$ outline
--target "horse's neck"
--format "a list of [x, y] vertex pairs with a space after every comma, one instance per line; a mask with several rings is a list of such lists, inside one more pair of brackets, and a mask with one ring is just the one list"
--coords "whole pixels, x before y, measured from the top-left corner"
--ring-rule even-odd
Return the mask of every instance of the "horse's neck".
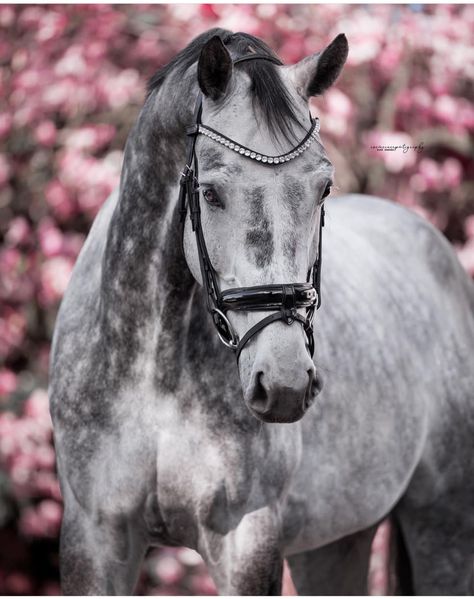
[[[138, 378], [144, 372], [156, 388], [181, 394], [199, 403], [199, 409], [223, 420], [226, 413], [239, 414], [243, 423], [252, 418], [246, 411], [240, 398], [236, 401], [236, 393], [242, 395], [234, 357], [222, 347], [206, 313], [204, 295], [189, 271], [182, 249], [182, 231], [177, 208], [179, 174], [185, 162], [185, 121], [180, 132], [175, 120], [166, 118], [166, 106], [148, 101], [127, 141], [118, 203], [110, 224], [103, 265], [101, 296], [101, 323], [112, 351], [126, 352], [128, 360], [134, 363], [133, 371]], [[224, 410], [228, 403], [234, 404], [232, 410], [223, 413], [215, 408], [217, 404]], [[207, 374], [220, 381], [210, 386]]]
[[185, 315], [189, 312], [195, 283], [187, 267], [181, 248], [181, 232], [176, 206], [177, 183], [185, 156], [184, 141], [172, 130], [177, 124], [163, 119], [166, 109], [149, 99], [145, 105], [127, 142], [121, 179], [119, 200], [110, 224], [104, 259], [101, 292], [101, 320], [115, 347], [134, 353], [157, 351], [159, 337], [160, 351], [166, 352], [168, 344], [164, 341], [168, 333], [183, 334], [176, 325], [185, 326]]

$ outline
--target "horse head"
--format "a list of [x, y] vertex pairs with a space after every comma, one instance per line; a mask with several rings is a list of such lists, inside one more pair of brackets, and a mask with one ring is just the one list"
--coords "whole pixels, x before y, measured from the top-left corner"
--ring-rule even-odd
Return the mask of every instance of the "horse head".
[[321, 260], [321, 229], [325, 199], [331, 189], [333, 169], [318, 135], [319, 121], [310, 116], [308, 98], [323, 93], [337, 78], [347, 57], [348, 45], [344, 35], [339, 35], [324, 50], [290, 66], [283, 65], [259, 39], [237, 33], [224, 41], [219, 35], [211, 37], [202, 48], [197, 66], [197, 75], [200, 91], [196, 106], [193, 126], [188, 131], [188, 159], [181, 183], [181, 210], [191, 213], [184, 226], [183, 242], [187, 263], [196, 280], [205, 287], [209, 310], [223, 342], [236, 351], [245, 402], [255, 416], [266, 422], [293, 422], [301, 418], [322, 388], [321, 378], [312, 359], [313, 347], [312, 321], [314, 309], [320, 303], [318, 282]]

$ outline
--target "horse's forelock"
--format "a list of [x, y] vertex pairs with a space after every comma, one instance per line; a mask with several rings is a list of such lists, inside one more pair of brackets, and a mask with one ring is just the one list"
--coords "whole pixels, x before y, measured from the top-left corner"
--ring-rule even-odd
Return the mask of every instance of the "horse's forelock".
[[[272, 135], [277, 139], [280, 135], [290, 142], [294, 141], [295, 134], [290, 122], [299, 124], [292, 98], [281, 79], [276, 67], [273, 63], [261, 60], [241, 63], [238, 68], [244, 70], [250, 78], [251, 84], [250, 89], [255, 106], [263, 117], [268, 128]], [[198, 36], [166, 65], [159, 69], [148, 82], [148, 96], [160, 88], [164, 81], [171, 73], [181, 76], [198, 60], [203, 47], [210, 39], [216, 35], [220, 37], [234, 59], [254, 52], [278, 58], [276, 54], [260, 39], [249, 34], [240, 32], [236, 33], [220, 28], [214, 28]]]

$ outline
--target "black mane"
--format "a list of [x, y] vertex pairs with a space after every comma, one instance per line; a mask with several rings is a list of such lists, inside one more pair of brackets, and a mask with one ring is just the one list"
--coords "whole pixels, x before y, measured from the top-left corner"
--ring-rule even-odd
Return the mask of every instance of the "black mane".
[[[251, 90], [254, 103], [263, 117], [271, 133], [277, 138], [280, 133], [289, 141], [295, 138], [288, 122], [300, 124], [296, 115], [292, 99], [281, 80], [274, 64], [263, 60], [245, 62], [237, 67], [246, 71], [251, 80]], [[249, 34], [240, 32], [236, 33], [218, 28], [214, 28], [198, 36], [166, 65], [161, 68], [153, 75], [148, 84], [148, 96], [160, 87], [167, 76], [173, 71], [182, 76], [189, 67], [199, 59], [200, 53], [206, 42], [214, 36], [219, 36], [230, 52], [234, 59], [252, 52], [256, 52], [276, 58], [276, 54], [261, 40]]]

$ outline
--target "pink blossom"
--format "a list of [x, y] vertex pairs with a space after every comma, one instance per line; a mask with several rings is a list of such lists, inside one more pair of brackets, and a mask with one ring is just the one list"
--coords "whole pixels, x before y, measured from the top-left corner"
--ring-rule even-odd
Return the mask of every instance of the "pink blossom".
[[21, 515], [18, 526], [22, 534], [28, 537], [42, 537], [47, 536], [46, 528], [37, 510], [33, 506], [25, 508]]
[[163, 556], [165, 557], [158, 558], [155, 567], [155, 572], [162, 582], [167, 585], [172, 585], [177, 583], [182, 577], [184, 573], [183, 565], [174, 557], [170, 556]]
[[60, 502], [62, 499], [59, 483], [55, 475], [51, 470], [51, 472], [43, 470], [35, 474], [34, 482], [34, 486], [37, 493], [44, 497], [48, 497], [57, 501]]
[[20, 12], [18, 19], [18, 25], [26, 29], [32, 30], [36, 30], [44, 13], [44, 8], [37, 6], [27, 6], [24, 10]]
[[470, 131], [474, 129], [474, 108], [471, 102], [461, 99], [458, 103], [458, 114], [459, 118], [458, 125], [459, 128], [464, 128]]
[[24, 91], [29, 92], [33, 91], [40, 85], [41, 81], [41, 74], [38, 69], [30, 68], [24, 70], [17, 75], [14, 80], [14, 85], [15, 89], [20, 89]]
[[378, 569], [371, 577], [372, 594], [377, 595], [385, 595], [387, 590], [388, 583], [387, 574], [383, 569]]
[[[110, 152], [104, 159], [100, 160], [85, 155], [81, 152], [71, 149], [62, 153], [59, 160], [61, 171], [61, 178], [69, 188], [76, 190], [78, 203], [80, 210], [94, 217], [105, 200], [119, 182], [122, 153]], [[76, 177], [78, 172], [82, 174], [81, 178]]]
[[16, 217], [11, 221], [7, 232], [5, 238], [8, 244], [15, 246], [19, 246], [25, 244], [31, 240], [31, 229], [29, 224], [27, 220], [23, 217]]
[[0, 59], [2, 62], [6, 62], [10, 60], [11, 56], [12, 48], [12, 46], [8, 41], [0, 39]]
[[6, 112], [2, 112], [4, 113], [0, 113], [0, 139], [6, 138], [9, 134], [11, 130], [13, 123], [13, 119], [11, 114]]
[[471, 215], [466, 218], [464, 225], [465, 232], [467, 237], [469, 238], [473, 238], [474, 240], [474, 215]]
[[48, 445], [44, 445], [37, 449], [35, 453], [35, 457], [36, 467], [45, 470], [50, 470], [54, 467], [56, 460], [54, 451], [52, 447]]
[[378, 528], [372, 544], [373, 548], [375, 552], [380, 552], [384, 550], [388, 544], [391, 532], [389, 523], [385, 520]]
[[38, 29], [36, 33], [36, 37], [39, 42], [43, 43], [57, 37], [61, 36], [64, 32], [68, 23], [68, 18], [64, 12], [50, 10], [42, 14], [38, 24]]
[[157, 58], [161, 55], [163, 51], [161, 47], [162, 46], [153, 31], [149, 30], [142, 33], [132, 51], [137, 59], [149, 61], [157, 60]]
[[424, 87], [416, 86], [412, 91], [413, 103], [416, 110], [424, 111], [428, 112], [432, 110], [433, 101], [432, 97], [428, 90]]
[[66, 112], [66, 108], [72, 105], [74, 106], [77, 98], [78, 88], [77, 83], [74, 82], [72, 77], [60, 79], [53, 82], [48, 86], [41, 89], [39, 100], [47, 111], [51, 112], [55, 110], [61, 110]]
[[451, 188], [455, 188], [460, 185], [462, 178], [462, 168], [461, 164], [458, 159], [452, 158], [447, 158], [444, 162], [442, 166], [442, 176], [443, 186], [447, 189]]
[[49, 424], [50, 421], [49, 410], [49, 402], [47, 392], [41, 389], [36, 389], [23, 404], [23, 415], [29, 418], [42, 421], [45, 417]]
[[38, 511], [40, 515], [43, 519], [47, 527], [52, 530], [56, 533], [59, 528], [61, 522], [62, 514], [62, 509], [61, 505], [54, 501], [47, 499], [40, 502], [38, 506]]
[[17, 595], [31, 595], [33, 592], [33, 585], [31, 580], [28, 576], [21, 572], [16, 572], [16, 571], [7, 575], [5, 579], [5, 583], [6, 594]]
[[5, 247], [0, 253], [0, 272], [2, 276], [0, 280], [0, 299], [7, 300], [11, 302], [26, 302], [31, 299], [34, 292], [34, 281], [31, 276], [32, 266], [30, 258], [18, 249], [11, 247]]
[[77, 209], [71, 192], [60, 182], [56, 180], [52, 180], [47, 186], [45, 190], [45, 197], [46, 201], [51, 208], [54, 214], [62, 220], [65, 220], [72, 217], [76, 213]]
[[49, 368], [50, 356], [50, 342], [42, 342], [44, 343], [39, 343], [36, 355], [36, 359], [37, 367], [39, 372], [48, 372]]
[[217, 595], [216, 588], [214, 583], [208, 574], [197, 574], [192, 577], [192, 585], [194, 589], [196, 594], [203, 595]]
[[79, 194], [78, 201], [82, 210], [93, 218], [98, 212], [104, 201], [110, 194], [113, 189], [113, 186], [107, 184], [103, 185], [100, 184], [83, 191]]
[[461, 263], [465, 269], [470, 275], [472, 277], [474, 277], [474, 238], [472, 238], [462, 247], [457, 247], [457, 255]]
[[0, 154], [0, 189], [9, 181], [12, 171], [11, 167], [7, 158], [4, 154]]
[[420, 161], [418, 171], [420, 176], [424, 182], [424, 188], [427, 190], [431, 190], [438, 191], [442, 190], [444, 185], [443, 180], [443, 174], [442, 169], [439, 163], [429, 158], [424, 158]]
[[305, 41], [301, 35], [299, 36], [292, 36], [287, 39], [281, 47], [280, 52], [283, 58], [287, 63], [292, 64], [297, 62], [303, 58], [304, 54], [304, 47]]
[[41, 595], [46, 596], [58, 596], [62, 595], [61, 588], [58, 582], [49, 582], [43, 586], [41, 593]]
[[103, 124], [101, 125], [93, 125], [85, 126], [66, 134], [65, 139], [65, 146], [79, 150], [89, 150], [96, 151], [109, 144], [115, 135], [115, 128], [111, 125]]
[[112, 77], [109, 76], [100, 78], [101, 91], [106, 100], [108, 105], [112, 108], [119, 108], [127, 104], [135, 97], [137, 97], [140, 91], [139, 79], [139, 75], [137, 71], [133, 69], [127, 69]]
[[297, 596], [298, 594], [295, 587], [292, 579], [291, 574], [287, 561], [285, 560], [284, 562], [282, 588], [282, 596]]
[[23, 445], [21, 448], [22, 452], [14, 454], [10, 467], [10, 477], [13, 484], [20, 486], [28, 482], [34, 469], [36, 466], [36, 460], [33, 452], [29, 453], [24, 450], [26, 449]]
[[325, 120], [325, 125], [331, 133], [337, 137], [341, 137], [347, 135], [352, 115], [353, 115], [354, 109], [348, 97], [342, 92], [334, 88], [328, 91], [325, 96], [325, 106], [327, 110], [327, 120]]
[[181, 548], [177, 550], [177, 557], [184, 566], [191, 567], [202, 565], [203, 561], [200, 555], [195, 551], [191, 549], [187, 548]]
[[12, 56], [11, 63], [12, 69], [15, 71], [20, 71], [25, 68], [28, 64], [29, 60], [29, 53], [27, 48], [23, 47], [15, 50]]
[[70, 259], [60, 256], [56, 256], [45, 261], [41, 267], [40, 276], [41, 287], [38, 296], [41, 303], [45, 307], [50, 306], [58, 302], [62, 297], [67, 287], [71, 274], [73, 265]]
[[15, 391], [17, 387], [17, 378], [14, 372], [8, 369], [4, 368], [0, 370], [0, 398], [4, 398]]
[[43, 122], [39, 124], [35, 130], [35, 138], [38, 143], [46, 147], [50, 147], [54, 145], [56, 140], [57, 133], [56, 128], [53, 122], [48, 120]]
[[0, 5], [0, 27], [7, 28], [14, 24], [15, 17], [15, 13], [12, 7], [7, 5]]
[[1, 443], [6, 439], [11, 439], [15, 427], [16, 417], [13, 413], [6, 411], [0, 413], [0, 463], [4, 459], [10, 449], [11, 442], [6, 450]]
[[[87, 62], [92, 61], [98, 61], [104, 59], [107, 52], [107, 45], [103, 40], [97, 39], [95, 40], [89, 40], [88, 44], [83, 48], [85, 58]], [[155, 38], [156, 43], [156, 35]]]
[[445, 94], [436, 98], [434, 105], [434, 114], [440, 122], [449, 125], [457, 121], [457, 103], [455, 99], [451, 96]]
[[380, 43], [372, 36], [368, 37], [362, 37], [352, 38], [351, 49], [348, 58], [349, 65], [359, 65], [374, 60], [378, 53], [380, 48]]
[[402, 55], [402, 49], [398, 46], [391, 42], [382, 50], [377, 59], [377, 63], [379, 68], [383, 74], [387, 78], [391, 78], [396, 68], [399, 67]]
[[49, 220], [45, 220], [38, 226], [38, 235], [40, 247], [42, 252], [45, 257], [50, 258], [59, 255], [63, 252], [64, 244], [64, 237], [62, 232]]
[[63, 239], [62, 254], [75, 260], [79, 254], [82, 248], [85, 238], [83, 234], [75, 233], [68, 233], [63, 235]]
[[203, 18], [212, 20], [217, 19], [219, 15], [216, 13], [215, 8], [212, 4], [201, 4], [200, 7], [200, 14]]
[[87, 73], [87, 64], [83, 55], [84, 48], [80, 45], [71, 45], [66, 51], [61, 59], [55, 64], [54, 71], [55, 75], [59, 77], [69, 76], [80, 77]]

